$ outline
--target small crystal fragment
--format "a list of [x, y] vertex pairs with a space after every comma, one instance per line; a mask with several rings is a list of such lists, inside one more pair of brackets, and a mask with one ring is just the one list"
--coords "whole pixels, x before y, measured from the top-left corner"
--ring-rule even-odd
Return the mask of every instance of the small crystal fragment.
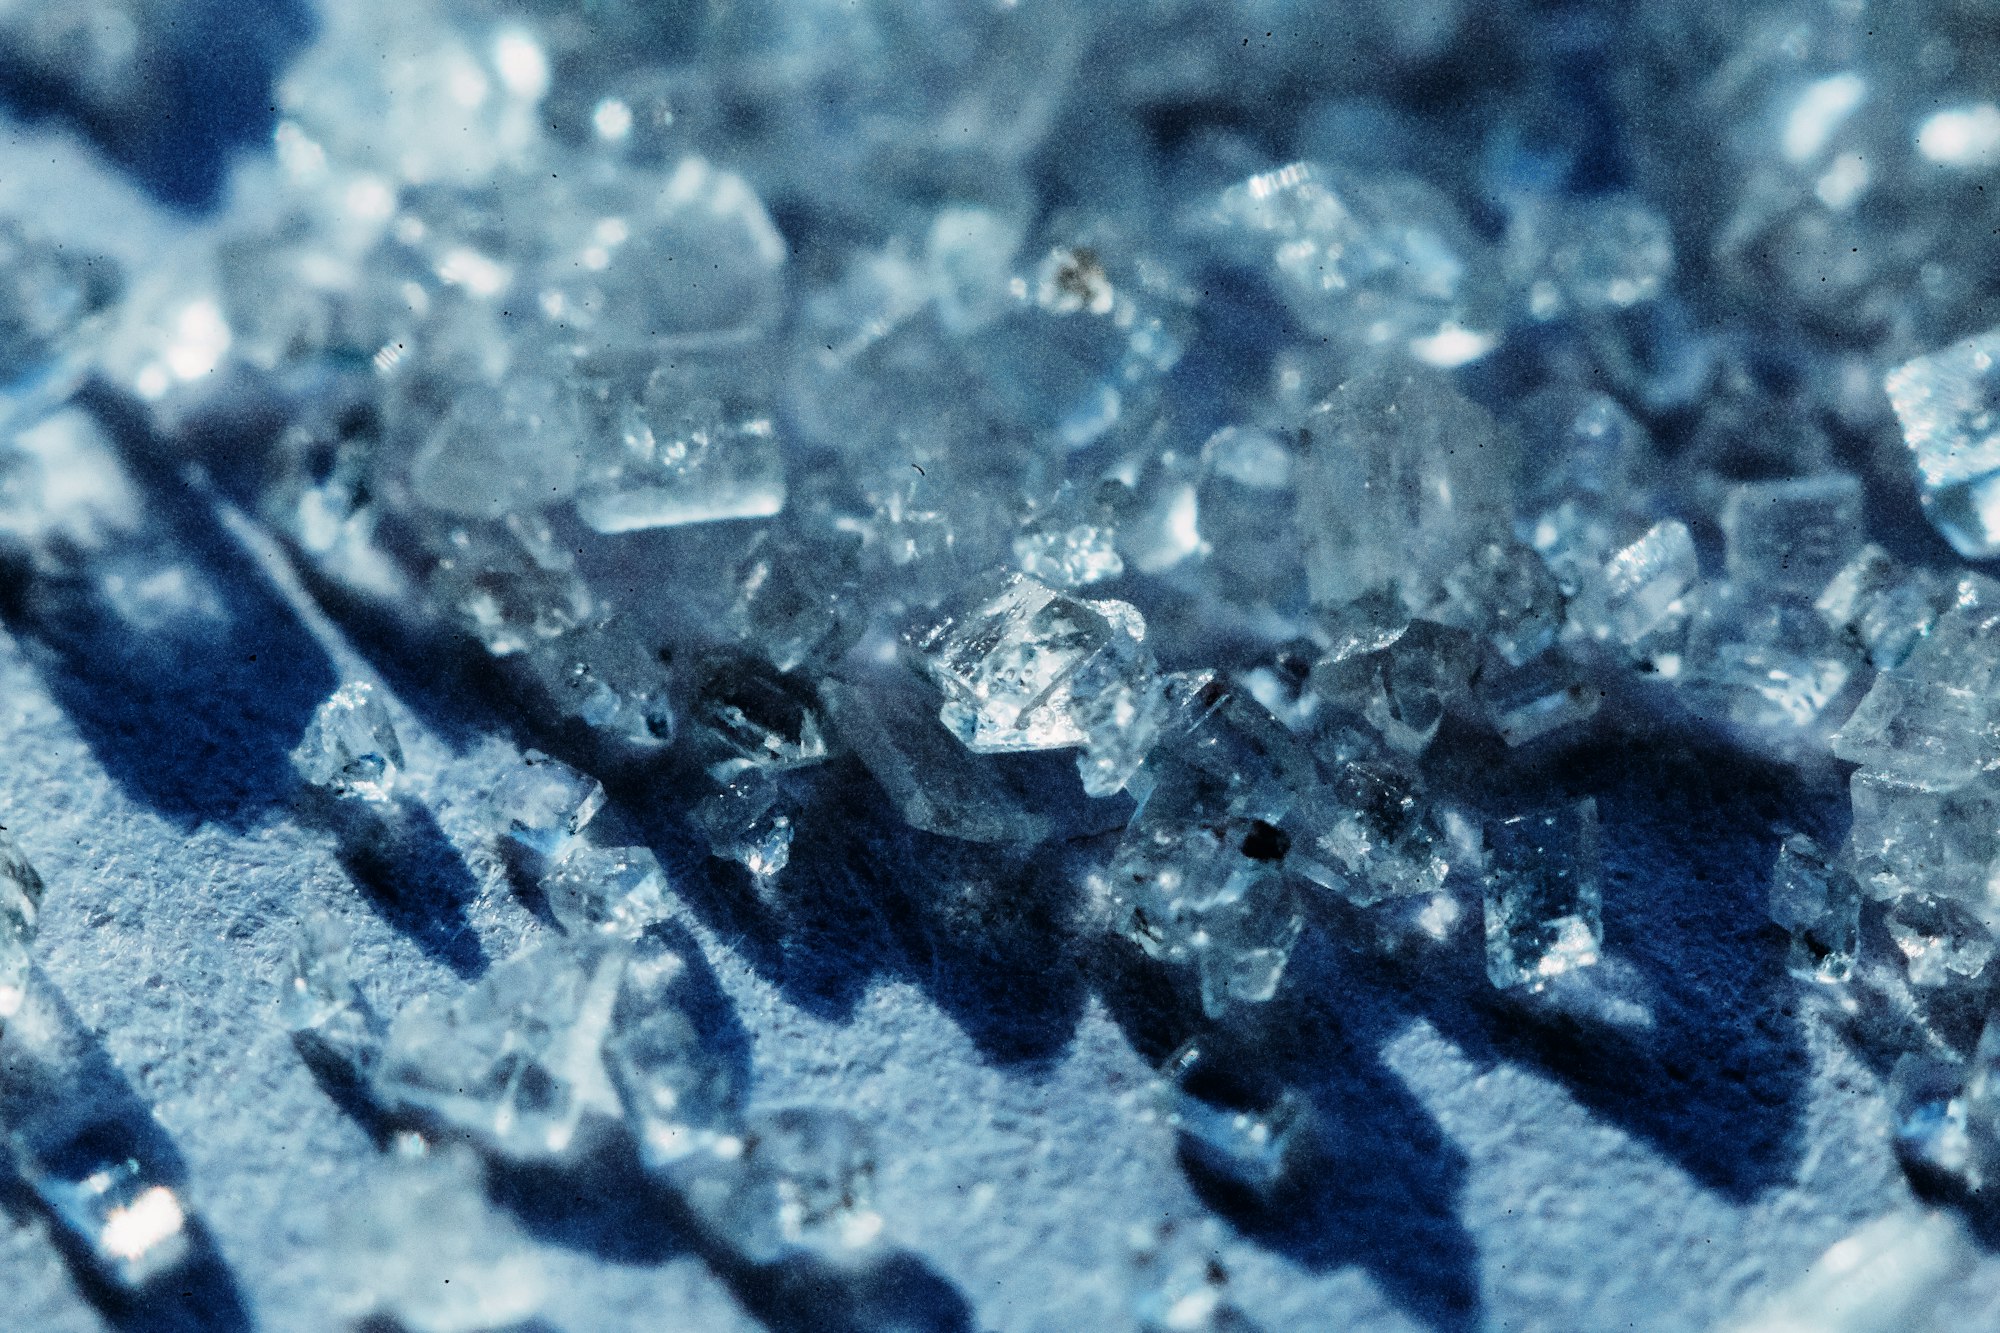
[[1769, 912], [1772, 919], [1792, 936], [1788, 967], [1794, 976], [1824, 983], [1845, 982], [1852, 973], [1859, 944], [1860, 888], [1852, 876], [1835, 863], [1817, 843], [1803, 835], [1792, 835], [1782, 844], [1770, 887]]
[[741, 863], [759, 885], [769, 885], [789, 863], [793, 834], [793, 818], [780, 807], [781, 793], [775, 780], [762, 770], [748, 768], [728, 780], [720, 790], [703, 799], [694, 809], [694, 818], [707, 837], [712, 855]]
[[1261, 1106], [1230, 1106], [1202, 1097], [1194, 1089], [1210, 1071], [1204, 1068], [1205, 1054], [1199, 1041], [1191, 1041], [1171, 1054], [1163, 1064], [1155, 1095], [1164, 1121], [1181, 1135], [1184, 1148], [1202, 1167], [1260, 1195], [1270, 1196], [1293, 1173], [1311, 1135], [1313, 1116], [1309, 1103], [1288, 1087]]
[[580, 843], [571, 847], [538, 882], [550, 911], [562, 928], [573, 935], [598, 932], [630, 938], [667, 915], [666, 880], [655, 855], [643, 847], [602, 848]]
[[749, 766], [775, 772], [808, 766], [824, 761], [830, 752], [821, 720], [821, 706], [806, 678], [775, 671], [762, 661], [722, 655], [706, 663], [691, 715], [698, 728], [711, 773], [721, 781]]
[[532, 945], [489, 969], [473, 987], [448, 1004], [424, 995], [395, 1017], [372, 1080], [377, 1095], [389, 1106], [424, 1113], [472, 1136], [500, 1155], [526, 1160], [560, 1156], [570, 1147], [587, 1115], [615, 1111], [600, 1052], [627, 955], [621, 945], [590, 940], [555, 939]]
[[1686, 526], [1676, 520], [1665, 520], [1652, 526], [1640, 539], [1615, 552], [1580, 590], [1571, 608], [1572, 619], [1592, 638], [1613, 640], [1627, 646], [1635, 645], [1669, 615], [1675, 603], [1700, 574], [1693, 542]]
[[7, 831], [0, 828], [0, 1019], [11, 1017], [22, 1009], [30, 979], [30, 946], [36, 934], [44, 891], [43, 881]]
[[928, 626], [912, 633], [909, 642], [922, 668], [945, 694], [939, 717], [967, 748], [979, 753], [1060, 748], [1081, 744], [1087, 739], [1074, 714], [1073, 679], [1097, 658], [1107, 687], [1125, 663], [1142, 672], [1144, 624], [1135, 610], [1121, 602], [1088, 602], [1071, 598], [1014, 572], [975, 584]]
[[337, 798], [355, 797], [368, 802], [389, 801], [401, 775], [404, 757], [392, 718], [371, 683], [357, 680], [342, 686], [316, 710], [292, 759], [303, 780]]
[[281, 998], [279, 1018], [289, 1031], [317, 1044], [356, 1073], [365, 1073], [377, 1060], [387, 1026], [364, 997], [355, 979], [348, 931], [330, 917], [316, 914], [304, 923], [292, 952], [289, 972]]
[[599, 781], [541, 752], [531, 750], [524, 753], [520, 764], [502, 778], [492, 794], [492, 806], [505, 837], [527, 852], [554, 861], [599, 811], [607, 798]]
[[1583, 196], [1538, 201], [1540, 206], [1519, 209], [1507, 237], [1508, 265], [1532, 318], [1543, 321], [1574, 311], [1594, 312], [1622, 310], [1657, 298], [1674, 264], [1672, 234], [1663, 218], [1632, 198]]
[[1995, 953], [1995, 941], [1983, 923], [1966, 906], [1950, 899], [1912, 892], [1897, 900], [1887, 914], [1886, 927], [1904, 959], [1911, 984], [1927, 988], [1958, 985], [1980, 976]]
[[1822, 616], [1865, 653], [1869, 663], [1881, 671], [1899, 667], [1936, 620], [1938, 593], [1925, 572], [1904, 570], [1881, 548], [1871, 543], [1863, 547], [1827, 584], [1814, 605]]
[[1834, 755], [1889, 779], [1931, 791], [1948, 790], [1968, 782], [1982, 770], [1994, 748], [1992, 712], [1986, 700], [1970, 690], [1918, 677], [1907, 667], [1882, 673], [1831, 742]]
[[1509, 747], [1524, 745], [1549, 734], [1594, 717], [1603, 697], [1602, 689], [1594, 688], [1578, 664], [1561, 649], [1553, 649], [1513, 669], [1501, 664], [1489, 664], [1479, 677], [1476, 692], [1489, 720]]
[[357, 1205], [342, 1213], [335, 1244], [347, 1279], [351, 1315], [380, 1314], [408, 1333], [472, 1333], [512, 1326], [533, 1316], [545, 1300], [548, 1283], [539, 1255], [513, 1224], [486, 1201], [483, 1169], [476, 1155], [464, 1145], [430, 1146], [414, 1134], [403, 1134], [375, 1170]]
[[1911, 453], [1926, 516], [1961, 556], [1977, 560], [2000, 552], [2000, 425], [2000, 330], [1987, 332], [1903, 364], [1889, 373], [1884, 385]]
[[1597, 816], [1594, 799], [1586, 799], [1544, 812], [1493, 821], [1486, 826], [1487, 874], [1484, 902], [1488, 976], [1496, 987], [1540, 989], [1557, 976], [1598, 962], [1602, 939]]
[[1857, 550], [1863, 528], [1862, 493], [1859, 479], [1849, 474], [1833, 473], [1803, 479], [1745, 483], [1732, 488], [1724, 504], [1721, 519], [1726, 541], [1726, 570], [1733, 584], [1762, 596], [1817, 597]]
[[15, 1169], [54, 1219], [105, 1277], [125, 1289], [138, 1289], [178, 1268], [195, 1253], [188, 1218], [174, 1186], [137, 1149], [129, 1132], [114, 1122], [92, 1124], [47, 1146], [31, 1142], [26, 1134], [13, 1136]]

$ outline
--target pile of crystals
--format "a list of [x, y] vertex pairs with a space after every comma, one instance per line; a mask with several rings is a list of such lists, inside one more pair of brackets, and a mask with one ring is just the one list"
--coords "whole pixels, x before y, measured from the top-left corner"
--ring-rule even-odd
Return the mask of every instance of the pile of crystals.
[[[59, 490], [46, 428], [85, 364], [288, 545], [331, 607], [488, 657], [530, 734], [588, 736], [572, 758], [641, 773], [780, 910], [796, 830], [851, 816], [813, 772], [868, 776], [896, 817], [926, 836], [1075, 854], [1099, 925], [1185, 977], [1213, 1021], [1237, 1024], [1273, 998], [1308, 927], [1371, 950], [1437, 948], [1478, 905], [1491, 984], [1522, 997], [1561, 987], [1604, 955], [1597, 804], [1506, 790], [1474, 771], [1665, 723], [1814, 775], [1856, 763], [1849, 847], [1785, 841], [1770, 898], [1799, 974], [1843, 984], [1879, 909], [1918, 989], [1980, 987], [1992, 947], [1993, 585], [1950, 564], [2000, 554], [2000, 332], [1986, 327], [2000, 166], [1999, 29], [1968, 0], [1873, 6], [1713, 0], [1614, 15], [1529, 5], [936, 3], [574, 7], [540, 0], [361, 0], [337, 6], [279, 85], [272, 156], [251, 166], [202, 263], [127, 298], [25, 231], [0, 236], [0, 379], [27, 429], [0, 462], [0, 552], [31, 602], [110, 580], [123, 547], [74, 541], [36, 518]], [[672, 895], [650, 853], [585, 838], [603, 788], [572, 767], [534, 755], [494, 807], [516, 860], [561, 928], [451, 1007], [381, 1025], [344, 1000], [329, 1032], [387, 1101], [460, 1126], [499, 1153], [557, 1152], [599, 1111], [653, 1145], [651, 1067], [624, 1074], [623, 1015], [677, 1012], [653, 961]], [[386, 798], [401, 759], [359, 696], [323, 718], [298, 757], [302, 777], [338, 797]], [[717, 1143], [746, 1141], [729, 1099], [698, 1079], [654, 1164], [700, 1214]], [[203, 453], [233, 415], [266, 447]], [[1913, 495], [1933, 532], [1892, 521]], [[551, 997], [520, 1018], [508, 986]]]

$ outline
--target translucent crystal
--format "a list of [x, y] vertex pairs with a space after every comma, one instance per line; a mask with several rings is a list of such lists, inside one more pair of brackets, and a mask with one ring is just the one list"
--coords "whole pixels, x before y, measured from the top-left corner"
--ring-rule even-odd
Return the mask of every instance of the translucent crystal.
[[552, 940], [532, 945], [491, 967], [472, 987], [449, 1004], [426, 994], [395, 1017], [372, 1081], [377, 1095], [389, 1106], [427, 1115], [471, 1136], [502, 1156], [531, 1160], [559, 1156], [570, 1147], [587, 1115], [615, 1110], [600, 1054], [627, 955], [614, 944]]
[[1486, 830], [1487, 870], [1484, 903], [1488, 977], [1496, 987], [1538, 990], [1557, 976], [1598, 962], [1602, 936], [1596, 802], [1587, 799], [1547, 811], [1488, 822]]
[[1979, 976], [1993, 957], [1996, 945], [1988, 929], [1967, 907], [1948, 898], [1912, 892], [1894, 902], [1885, 920], [1890, 934], [1903, 955], [1910, 980], [1915, 985], [1932, 988], [1963, 983]]
[[1852, 818], [1849, 851], [1855, 872], [1872, 898], [1888, 900], [1913, 892], [1976, 903], [1984, 899], [1995, 857], [2000, 854], [2000, 804], [1990, 783], [1982, 780], [1946, 792], [1912, 787], [1862, 768], [1850, 780]]
[[121, 284], [113, 264], [37, 236], [12, 219], [0, 219], [0, 417], [9, 416], [18, 404], [59, 401], [75, 383], [75, 370], [64, 365], [67, 351], [87, 322], [112, 302]]
[[968, 753], [960, 741], [941, 725], [925, 696], [889, 687], [867, 688], [830, 680], [822, 686], [822, 695], [841, 737], [877, 781], [904, 820], [915, 829], [973, 842], [1026, 843], [1042, 841], [1052, 830], [1044, 793], [1033, 788], [1029, 775], [996, 757]]
[[1926, 516], [1961, 555], [1976, 559], [2000, 553], [2000, 421], [2000, 331], [1990, 331], [1904, 364], [1889, 373], [1884, 384], [1911, 453]]
[[585, 425], [575, 387], [552, 368], [508, 366], [487, 378], [468, 380], [455, 370], [442, 390], [451, 396], [436, 412], [398, 414], [392, 428], [397, 435], [416, 440], [410, 466], [411, 495], [420, 503], [440, 513], [466, 519], [494, 520], [518, 511], [532, 511], [569, 497], [577, 489]]
[[1490, 722], [1509, 746], [1519, 746], [1596, 716], [1603, 692], [1593, 687], [1579, 665], [1563, 651], [1553, 649], [1524, 664], [1510, 669], [1497, 663], [1482, 671], [1477, 684], [1477, 694]]
[[719, 1154], [725, 1157], [739, 1148], [742, 1090], [736, 1070], [697, 1027], [688, 1003], [686, 964], [673, 950], [643, 939], [619, 978], [615, 995], [609, 1002], [603, 1038], [603, 1064], [624, 1119], [648, 1168], [661, 1169], [686, 1161], [699, 1165]]
[[1924, 571], [1905, 570], [1879, 547], [1871, 543], [1863, 547], [1827, 584], [1816, 600], [1816, 609], [1830, 624], [1864, 652], [1871, 666], [1885, 671], [1900, 666], [1935, 621], [1940, 593]]
[[288, 1030], [313, 1042], [357, 1073], [366, 1072], [377, 1060], [387, 1026], [364, 997], [355, 978], [349, 932], [332, 918], [317, 914], [305, 922], [294, 945], [280, 1003], [279, 1018]]
[[694, 818], [708, 839], [711, 854], [743, 864], [758, 884], [769, 884], [788, 865], [793, 837], [793, 819], [781, 807], [781, 794], [775, 781], [767, 774], [752, 767], [731, 778], [721, 790], [703, 799], [694, 809]]
[[1094, 797], [1107, 797], [1125, 789], [1162, 733], [1172, 713], [1171, 695], [1191, 689], [1192, 675], [1129, 674], [1089, 693], [1074, 705], [1074, 717], [1086, 740], [1076, 762], [1085, 792]]
[[1013, 573], [975, 583], [926, 626], [912, 632], [909, 642], [923, 670], [945, 693], [939, 719], [967, 748], [979, 753], [1060, 748], [1081, 744], [1086, 737], [1075, 716], [1074, 678], [1097, 657], [1107, 663], [1140, 662], [1144, 624], [1132, 608], [1120, 602], [1087, 602], [1070, 598], [1021, 574]]
[[1507, 238], [1508, 266], [1532, 319], [1547, 320], [1573, 311], [1596, 312], [1624, 309], [1657, 298], [1674, 264], [1672, 235], [1665, 219], [1634, 199], [1611, 196], [1582, 196], [1547, 200], [1517, 212]]
[[511, 656], [573, 630], [597, 613], [593, 598], [575, 572], [573, 555], [555, 542], [544, 520], [514, 514], [498, 526], [453, 530], [432, 575], [432, 590], [438, 601], [495, 656]]
[[1065, 488], [1048, 504], [1030, 515], [1012, 541], [1016, 565], [1027, 575], [1057, 589], [1075, 589], [1122, 575], [1125, 565], [1114, 544], [1114, 516], [1109, 505], [1091, 495]]
[[1823, 618], [1796, 600], [1772, 600], [1767, 594], [1745, 591], [1750, 586], [1729, 584], [1705, 589], [1687, 632], [1683, 685], [1704, 701], [1704, 710], [1751, 728], [1793, 733], [1813, 726], [1861, 667], [1850, 645], [1826, 624]]
[[1866, 696], [1832, 740], [1833, 754], [1868, 770], [1907, 785], [1940, 792], [1964, 784], [1980, 772], [1994, 749], [1991, 710], [1987, 702], [1973, 691], [1914, 677], [1907, 668], [1879, 673]]
[[1446, 839], [1415, 782], [1395, 771], [1375, 765], [1352, 763], [1342, 766], [1329, 785], [1306, 792], [1291, 827], [1297, 830], [1284, 861], [1287, 869], [1340, 894], [1357, 906], [1368, 907], [1387, 898], [1432, 893], [1441, 888], [1449, 869]]
[[113, 1122], [103, 1122], [51, 1136], [47, 1143], [23, 1133], [13, 1137], [15, 1170], [59, 1227], [63, 1229], [100, 1274], [122, 1288], [138, 1289], [167, 1276], [195, 1254], [189, 1219], [172, 1180], [140, 1152], [127, 1128]]
[[1860, 479], [1848, 474], [1834, 473], [1800, 479], [1745, 483], [1732, 488], [1724, 504], [1721, 519], [1726, 541], [1726, 567], [1729, 578], [1740, 588], [1766, 596], [1818, 597], [1858, 549], [1864, 527]]
[[1795, 834], [1783, 842], [1772, 877], [1769, 900], [1770, 917], [1792, 936], [1788, 966], [1794, 977], [1828, 983], [1845, 982], [1852, 972], [1859, 943], [1860, 887], [1813, 839]]
[[37, 931], [44, 886], [40, 876], [29, 863], [9, 833], [0, 828], [0, 1020], [17, 1014], [25, 1000], [30, 977], [30, 947]]
[[1421, 356], [1426, 340], [1461, 322], [1476, 282], [1470, 268], [1480, 260], [1479, 248], [1448, 199], [1419, 181], [1390, 174], [1361, 179], [1312, 163], [1294, 163], [1229, 187], [1219, 198], [1207, 221], [1243, 259], [1263, 262], [1274, 268], [1279, 289], [1301, 323], [1311, 330], [1368, 345], [1409, 349]]
[[1204, 1098], [1193, 1090], [1209, 1059], [1198, 1040], [1185, 1044], [1164, 1061], [1155, 1094], [1163, 1120], [1181, 1135], [1183, 1147], [1203, 1167], [1259, 1194], [1269, 1195], [1292, 1175], [1311, 1133], [1311, 1106], [1289, 1087], [1261, 1106], [1229, 1106]]
[[870, 1200], [874, 1162], [866, 1131], [853, 1117], [827, 1108], [795, 1107], [755, 1112], [737, 1137], [720, 1139], [670, 1164], [666, 1174], [698, 1220], [751, 1262], [770, 1263], [802, 1248], [835, 1260], [858, 1259], [869, 1253], [881, 1232], [882, 1222]]
[[1235, 601], [1286, 605], [1296, 602], [1302, 573], [1297, 531], [1288, 520], [1294, 505], [1295, 454], [1290, 443], [1276, 432], [1253, 427], [1229, 426], [1213, 434], [1203, 446], [1196, 496], [1196, 520], [1205, 564], [1223, 596]]
[[1674, 604], [1700, 575], [1692, 539], [1685, 525], [1674, 519], [1655, 523], [1642, 537], [1612, 554], [1582, 587], [1571, 607], [1571, 618], [1589, 637], [1611, 640], [1629, 646], [1635, 644], [1670, 614]]
[[709, 770], [722, 781], [746, 767], [781, 771], [817, 764], [828, 757], [828, 743], [821, 719], [821, 706], [809, 683], [800, 676], [777, 672], [757, 660], [723, 656], [707, 661], [691, 712], [705, 752], [713, 756]]
[[514, 1224], [487, 1202], [480, 1159], [465, 1145], [428, 1145], [413, 1134], [398, 1137], [388, 1156], [374, 1169], [356, 1204], [340, 1211], [335, 1245], [352, 1315], [378, 1314], [411, 1333], [471, 1333], [511, 1326], [536, 1314], [545, 1299], [549, 1282], [539, 1255]]
[[1964, 1096], [1965, 1068], [1961, 1063], [1913, 1054], [1899, 1055], [1891, 1071], [1889, 1088], [1892, 1129], [1897, 1153], [1906, 1163], [1944, 1176], [1976, 1180], [1980, 1167], [1967, 1127]]
[[574, 626], [559, 636], [532, 641], [519, 656], [530, 674], [541, 681], [563, 715], [575, 718], [605, 737], [646, 749], [670, 744], [676, 733], [676, 719], [669, 696], [669, 673], [656, 648], [651, 647], [633, 622], [617, 617]]
[[530, 750], [496, 785], [490, 801], [503, 835], [528, 853], [555, 860], [600, 810], [607, 798], [599, 781], [541, 752]]
[[1333, 607], [1390, 584], [1415, 606], [1432, 601], [1437, 582], [1508, 521], [1507, 486], [1512, 469], [1505, 443], [1487, 414], [1434, 375], [1372, 371], [1351, 378], [1306, 417], [1297, 487], [1298, 518], [1312, 600]]
[[1324, 699], [1361, 714], [1393, 747], [1409, 755], [1420, 754], [1434, 738], [1448, 711], [1466, 696], [1479, 659], [1471, 634], [1429, 621], [1417, 621], [1381, 651], [1337, 660], [1330, 658], [1314, 669], [1313, 686]]
[[305, 782], [336, 797], [356, 797], [374, 803], [389, 800], [400, 777], [404, 758], [394, 723], [374, 687], [364, 680], [345, 684], [315, 711], [299, 747], [293, 752], [292, 760]]
[[1482, 635], [1508, 665], [1519, 667], [1552, 645], [1562, 626], [1564, 600], [1559, 585], [1540, 556], [1530, 548], [1510, 542], [1485, 542], [1443, 579], [1446, 601], [1434, 615], [1440, 620]]
[[661, 371], [639, 399], [622, 407], [615, 425], [616, 450], [603, 467], [584, 483], [576, 502], [578, 515], [595, 531], [608, 534], [733, 519], [772, 517], [784, 508], [786, 493], [781, 446], [772, 423], [765, 418], [734, 419], [713, 399], [682, 400], [678, 385]]
[[1989, 696], [2000, 681], [2000, 583], [1979, 574], [1961, 573], [1946, 594], [1940, 611], [1927, 633], [1913, 646], [1901, 669], [1902, 675]]
[[594, 932], [631, 937], [668, 915], [666, 877], [653, 853], [642, 847], [601, 848], [580, 843], [571, 847], [540, 879], [539, 884], [552, 915], [564, 930], [576, 935]]
[[834, 659], [851, 645], [859, 626], [852, 625], [855, 576], [853, 555], [845, 545], [785, 541], [767, 533], [760, 537], [735, 570], [735, 596], [728, 614], [729, 626], [739, 640], [781, 672], [793, 672], [805, 664]]

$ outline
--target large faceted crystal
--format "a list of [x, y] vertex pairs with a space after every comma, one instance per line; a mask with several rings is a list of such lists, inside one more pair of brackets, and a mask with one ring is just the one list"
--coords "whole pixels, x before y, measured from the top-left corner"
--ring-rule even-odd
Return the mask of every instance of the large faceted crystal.
[[526, 853], [550, 859], [558, 858], [602, 807], [607, 797], [599, 781], [546, 754], [531, 750], [496, 785], [490, 802], [501, 834]]
[[1901, 365], [1888, 375], [1885, 387], [1911, 453], [1924, 509], [1931, 522], [1961, 555], [1974, 559], [2000, 554], [2000, 329], [1979, 335]]
[[1828, 983], [1846, 981], [1852, 972], [1859, 947], [1860, 888], [1853, 877], [1810, 838], [1795, 834], [1782, 844], [1770, 887], [1769, 910], [1772, 919], [1792, 936], [1788, 966], [1794, 977]]

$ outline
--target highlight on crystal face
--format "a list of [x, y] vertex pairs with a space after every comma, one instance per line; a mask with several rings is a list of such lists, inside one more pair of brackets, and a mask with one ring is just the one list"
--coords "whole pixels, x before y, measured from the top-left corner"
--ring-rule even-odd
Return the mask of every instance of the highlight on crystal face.
[[[243, 1326], [642, 1327], [654, 1268], [773, 1328], [984, 1328], [1583, 1327], [1921, 1329], [1994, 1286], [1950, 1209], [1986, 1236], [2000, 1161], [2000, 585], [1983, 563], [2000, 555], [2000, 25], [1988, 0], [1682, 0], [1663, 6], [1037, 0], [270, 0], [1, 2], [0, 364], [0, 936], [0, 1197], [121, 1328], [269, 1242], [292, 1266], [248, 1280]], [[1649, 1235], [1612, 1204], [1660, 1217], [1728, 1207], [1731, 1221], [1609, 1280], [1585, 1233]]]

